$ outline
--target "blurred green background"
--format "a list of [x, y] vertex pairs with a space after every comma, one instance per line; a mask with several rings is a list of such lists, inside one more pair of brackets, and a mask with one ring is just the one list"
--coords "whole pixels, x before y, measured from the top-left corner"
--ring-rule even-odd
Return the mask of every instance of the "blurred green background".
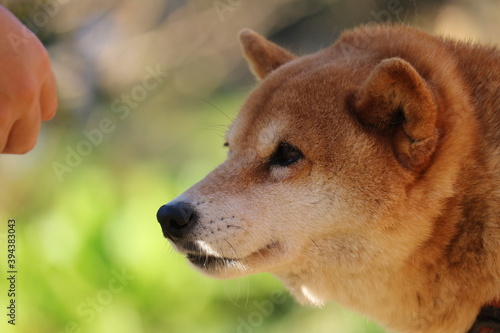
[[177, 332], [312, 332], [375, 333], [384, 331], [367, 319], [331, 303], [322, 309], [300, 307], [273, 276], [262, 274], [231, 281], [212, 280], [197, 273], [164, 240], [154, 215], [159, 207], [179, 194], [224, 160], [223, 135], [255, 81], [246, 67], [237, 42], [237, 32], [248, 26], [298, 54], [313, 52], [332, 43], [343, 30], [368, 22], [406, 22], [431, 32], [496, 44], [499, 38], [500, 6], [499, 1], [349, 0], [217, 0], [213, 1], [155, 0], [67, 0], [27, 1], [0, 1], [9, 8], [44, 42], [50, 53], [59, 84], [60, 106], [57, 116], [43, 126], [39, 142], [33, 151], [23, 156], [0, 156], [0, 276], [6, 276], [6, 236], [8, 218], [17, 220], [18, 271], [17, 326], [6, 325], [7, 279], [0, 278], [1, 331], [22, 333], [117, 332], [128, 333]]

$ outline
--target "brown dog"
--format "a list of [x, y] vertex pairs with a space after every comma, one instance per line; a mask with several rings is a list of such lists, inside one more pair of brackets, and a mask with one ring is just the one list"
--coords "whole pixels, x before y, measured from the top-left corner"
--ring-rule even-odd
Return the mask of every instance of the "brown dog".
[[275, 274], [301, 302], [317, 305], [333, 300], [368, 315], [393, 330], [404, 332], [466, 332], [473, 324], [481, 308], [500, 296], [500, 52], [491, 48], [434, 37], [404, 26], [370, 26], [347, 32], [332, 46], [317, 53], [299, 58], [249, 30], [241, 31], [240, 38], [243, 50], [252, 70], [262, 82], [249, 96], [227, 136], [228, 160], [174, 201], [160, 208], [158, 215], [165, 236], [202, 272], [214, 277], [229, 278], [265, 271]]

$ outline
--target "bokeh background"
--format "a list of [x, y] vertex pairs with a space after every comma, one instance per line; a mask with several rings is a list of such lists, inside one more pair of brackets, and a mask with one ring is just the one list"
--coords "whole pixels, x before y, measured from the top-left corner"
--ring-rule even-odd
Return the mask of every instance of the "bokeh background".
[[[51, 0], [43, 1], [13, 0], [0, 2], [14, 12], [43, 42], [49, 50], [59, 86], [60, 107], [56, 117], [43, 126], [39, 142], [33, 151], [23, 156], [0, 155], [0, 284], [1, 332], [31, 333], [110, 332], [130, 333], [307, 332], [380, 333], [385, 331], [368, 319], [331, 303], [322, 309], [300, 308], [273, 276], [261, 274], [232, 281], [211, 280], [197, 273], [164, 241], [155, 218], [157, 208], [179, 194], [224, 160], [223, 135], [249, 90], [256, 84], [240, 53], [236, 35], [243, 27], [251, 28], [298, 54], [306, 54], [330, 45], [343, 30], [365, 23], [404, 22], [435, 33], [497, 45], [500, 38], [500, 2], [495, 0], [430, 1], [426, 0], [149, 0]], [[11, 217], [17, 220], [18, 270], [17, 326], [6, 325], [6, 223]]]

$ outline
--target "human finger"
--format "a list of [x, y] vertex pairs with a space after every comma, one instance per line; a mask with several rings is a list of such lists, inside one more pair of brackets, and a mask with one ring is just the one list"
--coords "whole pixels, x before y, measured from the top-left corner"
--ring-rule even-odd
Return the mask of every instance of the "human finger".
[[12, 154], [24, 154], [32, 150], [36, 143], [40, 129], [41, 117], [40, 112], [36, 112], [29, 117], [24, 117], [17, 120], [10, 129], [7, 141], [3, 149], [3, 153]]
[[11, 127], [12, 127], [13, 121], [11, 114], [13, 114], [5, 107], [4, 107], [0, 109], [0, 153], [3, 152], [5, 146], [6, 146], [8, 139]]
[[40, 100], [41, 120], [45, 121], [49, 120], [53, 118], [56, 112], [58, 105], [57, 90], [56, 81], [54, 75], [50, 73], [49, 77], [43, 85], [41, 89], [40, 96]]

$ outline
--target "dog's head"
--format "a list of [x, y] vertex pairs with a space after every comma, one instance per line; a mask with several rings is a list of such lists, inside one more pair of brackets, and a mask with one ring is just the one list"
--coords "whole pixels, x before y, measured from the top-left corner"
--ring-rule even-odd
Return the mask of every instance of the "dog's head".
[[271, 272], [285, 279], [314, 274], [314, 270], [327, 270], [333, 280], [390, 262], [397, 263], [429, 236], [430, 226], [419, 223], [412, 211], [428, 193], [414, 194], [413, 188], [428, 168], [436, 149], [438, 138], [436, 127], [437, 100], [426, 82], [408, 62], [396, 57], [385, 58], [358, 50], [351, 50], [347, 55], [339, 43], [315, 54], [299, 58], [251, 31], [245, 29], [240, 35], [242, 48], [253, 72], [261, 82], [249, 96], [226, 136], [227, 160], [198, 183], [170, 203], [161, 207], [157, 215], [165, 237], [199, 270], [213, 277], [232, 278], [258, 272]]

